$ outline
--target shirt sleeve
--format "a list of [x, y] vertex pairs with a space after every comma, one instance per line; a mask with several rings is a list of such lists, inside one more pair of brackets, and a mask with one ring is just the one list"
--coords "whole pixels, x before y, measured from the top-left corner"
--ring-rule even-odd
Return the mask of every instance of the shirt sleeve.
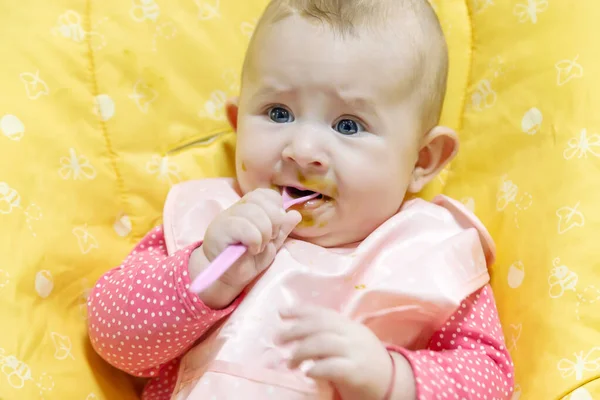
[[92, 345], [98, 354], [110, 364], [132, 375], [144, 377], [156, 377], [163, 367], [167, 367], [190, 348], [200, 337], [218, 321], [230, 313], [239, 304], [239, 298], [225, 310], [214, 310], [203, 304], [199, 297], [189, 291], [190, 282], [188, 263], [192, 251], [201, 244], [197, 243], [168, 256], [162, 226], [150, 232], [134, 249], [121, 266], [110, 271], [101, 278], [93, 289], [88, 301], [88, 329]]
[[514, 382], [514, 369], [510, 355], [506, 347], [491, 287], [488, 285], [464, 300], [460, 307], [441, 329], [434, 334], [427, 350], [411, 351], [399, 348], [390, 349], [400, 353], [408, 360], [412, 367], [416, 382], [417, 400], [429, 400], [443, 398], [451, 399], [456, 398], [509, 399], [512, 394]]

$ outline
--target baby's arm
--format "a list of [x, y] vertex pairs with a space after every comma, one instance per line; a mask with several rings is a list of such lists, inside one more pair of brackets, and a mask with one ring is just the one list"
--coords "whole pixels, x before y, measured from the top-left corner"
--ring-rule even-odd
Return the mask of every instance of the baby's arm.
[[[505, 346], [503, 335], [491, 288], [486, 286], [465, 300], [459, 309], [441, 329], [433, 335], [428, 350], [412, 351], [401, 349], [391, 349], [399, 353], [394, 356], [398, 364], [395, 389], [392, 399], [404, 399], [405, 382], [415, 381], [417, 400], [445, 398], [474, 398], [479, 394], [482, 398], [509, 399], [513, 391], [514, 377], [513, 365], [508, 351]], [[407, 360], [412, 369], [406, 368]]]
[[156, 376], [161, 368], [187, 351], [212, 325], [232, 311], [237, 301], [224, 310], [214, 310], [206, 306], [198, 296], [188, 291], [190, 280], [188, 266], [191, 252], [199, 245], [192, 246], [169, 256], [165, 246], [163, 230], [159, 227], [151, 231], [135, 248], [121, 266], [108, 272], [100, 279], [90, 295], [88, 304], [89, 316], [88, 326], [92, 345], [101, 357], [114, 366], [132, 375], [148, 377]]

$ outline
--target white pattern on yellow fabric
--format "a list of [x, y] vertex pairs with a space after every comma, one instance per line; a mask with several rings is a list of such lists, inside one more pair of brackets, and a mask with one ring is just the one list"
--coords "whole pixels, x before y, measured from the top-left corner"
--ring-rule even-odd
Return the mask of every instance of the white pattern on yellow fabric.
[[501, 182], [498, 189], [496, 199], [496, 209], [500, 212], [505, 211], [509, 205], [514, 204], [514, 221], [517, 228], [519, 228], [519, 221], [518, 217], [520, 212], [528, 210], [531, 206], [533, 202], [533, 198], [531, 194], [527, 192], [520, 192], [519, 188], [513, 181], [509, 180], [507, 175], [501, 176]]
[[154, 155], [151, 160], [147, 162], [146, 167], [146, 171], [151, 174], [156, 175], [160, 181], [167, 182], [172, 185], [181, 181], [180, 172], [180, 168], [176, 164], [169, 160], [168, 156], [161, 157], [157, 155]]
[[176, 37], [178, 32], [176, 26], [171, 22], [163, 22], [165, 23], [157, 24], [155, 34], [154, 32], [152, 43], [152, 51], [158, 51], [158, 43], [159, 39], [163, 39], [165, 41], [169, 41]]
[[225, 113], [225, 106], [227, 99], [227, 94], [220, 90], [216, 90], [211, 93], [208, 100], [203, 104], [203, 109], [199, 111], [198, 115], [200, 118], [213, 120], [216, 121], [225, 121], [226, 118]]
[[116, 234], [121, 237], [126, 237], [131, 233], [132, 227], [131, 219], [126, 214], [120, 214], [116, 219], [113, 225], [113, 228]]
[[46, 298], [50, 295], [54, 288], [54, 280], [51, 272], [47, 270], [43, 270], [38, 272], [35, 277], [35, 289], [38, 295], [42, 298]]
[[600, 347], [594, 347], [587, 352], [583, 351], [573, 354], [573, 356], [569, 358], [563, 358], [558, 362], [557, 367], [563, 378], [567, 378], [574, 377], [576, 381], [582, 381], [585, 372], [596, 372], [600, 370]]
[[61, 167], [58, 172], [60, 177], [64, 180], [74, 179], [75, 180], [85, 179], [92, 180], [96, 178], [96, 169], [91, 164], [88, 158], [82, 155], [78, 155], [73, 148], [69, 148], [69, 157], [61, 157], [60, 160]]
[[548, 277], [549, 291], [550, 298], [557, 298], [562, 297], [565, 293], [565, 291], [575, 291], [579, 279], [577, 274], [564, 265], [561, 265], [560, 259], [556, 258], [553, 262], [553, 267], [550, 272], [550, 276]]
[[241, 33], [249, 39], [251, 38], [255, 30], [258, 20], [254, 19], [250, 21], [245, 21], [241, 23], [240, 27]]
[[570, 397], [569, 400], [594, 400], [594, 399], [588, 390], [584, 387], [579, 387], [572, 392]]
[[509, 327], [509, 334], [507, 338], [507, 347], [510, 352], [517, 350], [517, 348], [518, 342], [521, 336], [523, 327], [521, 323], [517, 323], [519, 324], [510, 324]]
[[194, 0], [199, 10], [198, 17], [201, 20], [209, 20], [222, 17], [219, 10], [220, 6], [220, 0]]
[[58, 18], [57, 26], [52, 29], [52, 32], [65, 38], [73, 40], [75, 42], [79, 43], [84, 41], [86, 33], [82, 26], [81, 18], [80, 14], [75, 11], [71, 10], [67, 10], [65, 13], [61, 14]]
[[[60, 16], [59, 15], [57, 25], [50, 31], [55, 35], [61, 36], [76, 43], [82, 43], [84, 40], [89, 39], [94, 50], [100, 50], [106, 46], [106, 39], [104, 35], [94, 31], [86, 32], [82, 25], [82, 18], [80, 14], [72, 10], [68, 10]], [[103, 19], [91, 28], [94, 29], [107, 20]]]
[[5, 376], [10, 386], [15, 389], [22, 389], [28, 381], [33, 381], [30, 367], [13, 355], [9, 355], [3, 348], [0, 348], [0, 370]]
[[31, 381], [38, 388], [42, 400], [43, 400], [44, 392], [48, 392], [53, 390], [55, 386], [54, 378], [45, 372], [41, 373], [38, 381], [36, 382], [33, 377], [31, 369], [27, 364], [20, 360], [15, 356], [7, 353], [4, 348], [0, 348], [0, 371], [5, 377], [9, 385], [14, 389], [23, 389], [27, 383]]
[[556, 63], [555, 67], [557, 71], [557, 85], [562, 86], [566, 84], [572, 80], [578, 78], [582, 78], [584, 74], [584, 70], [582, 65], [578, 63], [579, 54], [573, 60], [569, 59], [562, 60]]
[[34, 73], [25, 72], [20, 74], [20, 78], [24, 84], [27, 95], [29, 99], [33, 100], [37, 100], [42, 96], [46, 96], [50, 94], [50, 90], [48, 86], [45, 81], [40, 78], [40, 73], [41, 72], [37, 71]]
[[559, 208], [556, 212], [557, 217], [559, 218], [558, 223], [558, 233], [562, 235], [563, 234], [575, 228], [582, 227], [585, 225], [585, 217], [583, 213], [579, 210], [580, 204], [579, 201], [574, 207], [567, 206]]
[[600, 302], [600, 288], [594, 285], [590, 285], [577, 294], [577, 299], [575, 312], [577, 317], [577, 320], [581, 320], [580, 311], [581, 306], [586, 305], [595, 306], [595, 304]]
[[492, 107], [496, 104], [497, 98], [497, 93], [493, 89], [490, 81], [486, 79], [480, 81], [476, 84], [474, 92], [471, 95], [471, 106], [473, 110], [478, 111], [483, 111], [484, 109], [488, 109]]
[[133, 92], [129, 96], [130, 99], [134, 100], [134, 101], [141, 112], [148, 113], [151, 104], [157, 100], [158, 96], [158, 92], [149, 86], [142, 80], [138, 80], [133, 87]]
[[130, 10], [130, 15], [133, 20], [137, 22], [143, 22], [149, 20], [155, 22], [159, 18], [160, 14], [160, 8], [158, 4], [153, 0], [132, 0], [132, 6]]
[[54, 357], [58, 360], [65, 360], [69, 358], [74, 360], [75, 359], [71, 352], [72, 350], [72, 346], [71, 339], [67, 336], [59, 334], [55, 332], [51, 332], [50, 336], [54, 345], [55, 349]]
[[523, 133], [530, 135], [535, 135], [540, 131], [543, 120], [543, 115], [541, 111], [535, 107], [533, 107], [527, 111], [523, 117], [521, 124], [521, 128]]
[[82, 227], [76, 227], [71, 231], [75, 236], [77, 240], [78, 245], [82, 254], [86, 254], [94, 249], [98, 249], [99, 245], [97, 240], [88, 230], [87, 225]]
[[563, 155], [566, 160], [570, 160], [575, 157], [580, 158], [587, 158], [589, 153], [590, 154], [596, 157], [600, 157], [600, 134], [595, 133], [588, 136], [587, 129], [583, 128], [579, 135], [569, 140], [567, 148], [564, 150]]
[[507, 279], [509, 287], [515, 289], [521, 286], [524, 280], [525, 276], [525, 269], [524, 265], [522, 261], [515, 261], [508, 269], [508, 274]]
[[548, 0], [526, 0], [526, 3], [519, 3], [515, 5], [513, 12], [518, 18], [519, 23], [524, 23], [529, 21], [536, 25], [538, 18], [538, 14], [547, 11], [548, 7]]
[[20, 207], [21, 198], [19, 194], [15, 189], [11, 188], [8, 184], [4, 182], [0, 182], [0, 214], [9, 214], [15, 209]]
[[487, 9], [495, 4], [493, 0], [468, 0], [471, 2], [471, 6], [475, 14], [477, 14], [481, 13]]
[[500, 78], [503, 78], [508, 70], [512, 70], [514, 68], [510, 68], [502, 56], [498, 55], [499, 56], [492, 57], [489, 62], [488, 67], [488, 71], [489, 71], [487, 75], [489, 76], [491, 80], [496, 80]]
[[105, 94], [100, 94], [95, 97], [95, 103], [93, 109], [94, 114], [99, 116], [103, 121], [107, 121], [112, 118], [115, 114], [115, 104], [113, 100], [109, 95]]
[[222, 75], [222, 78], [228, 89], [231, 93], [235, 94], [239, 93], [240, 87], [240, 83], [239, 74], [235, 70], [230, 68], [225, 70]]
[[25, 127], [22, 121], [17, 117], [13, 115], [8, 114], [3, 116], [0, 120], [0, 131], [9, 139], [15, 141], [20, 141], [23, 137], [25, 133]]
[[34, 222], [42, 220], [43, 214], [41, 209], [37, 204], [31, 203], [24, 211], [26, 223], [29, 230], [34, 237], [37, 237], [37, 233], [35, 231], [34, 226]]
[[51, 376], [44, 372], [40, 375], [39, 381], [36, 384], [40, 392], [40, 400], [44, 400], [44, 392], [49, 392], [53, 390], [55, 386], [55, 384], [54, 380]]

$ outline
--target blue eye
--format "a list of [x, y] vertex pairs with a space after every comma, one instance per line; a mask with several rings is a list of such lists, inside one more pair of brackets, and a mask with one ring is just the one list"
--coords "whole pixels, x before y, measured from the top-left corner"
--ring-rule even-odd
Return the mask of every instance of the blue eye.
[[273, 122], [278, 123], [290, 123], [294, 121], [294, 118], [290, 111], [282, 107], [274, 107], [268, 110], [269, 117]]
[[349, 119], [343, 119], [335, 124], [334, 129], [340, 133], [344, 135], [353, 135], [362, 131], [365, 131], [361, 124], [353, 120]]

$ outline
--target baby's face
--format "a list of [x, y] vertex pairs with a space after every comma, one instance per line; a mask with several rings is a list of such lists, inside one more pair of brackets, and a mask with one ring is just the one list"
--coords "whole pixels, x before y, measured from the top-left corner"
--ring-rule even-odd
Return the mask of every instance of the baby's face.
[[323, 196], [300, 207], [304, 220], [293, 232], [292, 236], [324, 246], [337, 246], [362, 240], [383, 222], [395, 214], [401, 205], [411, 181], [423, 134], [418, 107], [411, 95], [415, 82], [411, 81], [413, 62], [402, 52], [403, 44], [373, 32], [350, 38], [342, 38], [330, 29], [293, 16], [264, 28], [259, 34], [245, 71], [237, 122], [238, 133], [236, 163], [238, 180], [244, 193], [263, 187], [292, 187], [320, 192]]

